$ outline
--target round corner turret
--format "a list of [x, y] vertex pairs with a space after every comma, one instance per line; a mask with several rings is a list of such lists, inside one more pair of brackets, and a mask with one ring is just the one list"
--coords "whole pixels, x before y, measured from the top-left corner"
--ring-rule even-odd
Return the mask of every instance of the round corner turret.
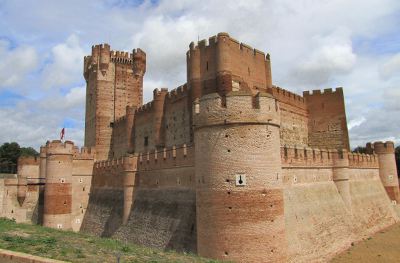
[[[224, 97], [214, 93], [203, 96], [193, 104], [195, 156], [195, 167], [197, 215], [197, 250], [200, 256], [235, 261], [241, 261], [245, 258], [252, 262], [263, 262], [267, 257], [276, 262], [281, 262], [286, 260], [283, 202], [283, 185], [281, 171], [280, 140], [279, 130], [280, 118], [279, 109], [276, 104], [276, 100], [269, 96], [254, 96], [250, 94], [233, 92]], [[268, 216], [269, 220], [258, 220], [263, 217], [261, 210], [272, 205], [276, 207]], [[240, 240], [248, 240], [244, 243], [224, 242], [222, 240]], [[257, 228], [257, 232], [250, 230]], [[257, 240], [264, 240], [260, 244]], [[263, 196], [263, 192], [269, 193]], [[270, 253], [273, 248], [274, 254]]]

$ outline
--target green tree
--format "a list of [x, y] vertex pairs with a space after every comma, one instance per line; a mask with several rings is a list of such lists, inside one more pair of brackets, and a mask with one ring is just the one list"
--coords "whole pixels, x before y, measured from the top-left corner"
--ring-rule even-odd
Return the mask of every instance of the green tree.
[[366, 153], [366, 147], [358, 146], [355, 148], [354, 148], [352, 152], [362, 153]]
[[21, 152], [20, 156], [38, 156], [39, 154], [34, 148], [30, 147], [21, 147]]
[[13, 142], [9, 143], [7, 142], [0, 146], [0, 172], [5, 173], [15, 173], [16, 171], [18, 159], [21, 156], [38, 156], [38, 152], [34, 149], [31, 147], [20, 147], [19, 143]]

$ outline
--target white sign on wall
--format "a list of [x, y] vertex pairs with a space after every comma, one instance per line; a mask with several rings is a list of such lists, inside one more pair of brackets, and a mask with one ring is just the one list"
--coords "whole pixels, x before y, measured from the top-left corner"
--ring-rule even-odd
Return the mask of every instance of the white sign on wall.
[[245, 186], [246, 184], [246, 175], [244, 174], [236, 174], [236, 186]]

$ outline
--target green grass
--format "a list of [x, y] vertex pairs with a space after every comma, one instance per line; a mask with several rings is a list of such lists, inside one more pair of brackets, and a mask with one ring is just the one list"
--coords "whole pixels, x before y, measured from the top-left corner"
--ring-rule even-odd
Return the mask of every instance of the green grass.
[[18, 224], [11, 220], [0, 218], [0, 248], [55, 259], [73, 262], [117, 262], [117, 256], [120, 256], [120, 262], [195, 262], [207, 262], [211, 263], [217, 261], [201, 258], [193, 254], [179, 253], [172, 251], [163, 251], [126, 243], [111, 239], [105, 238], [100, 238], [80, 233], [76, 233], [69, 231], [61, 231], [36, 225]]

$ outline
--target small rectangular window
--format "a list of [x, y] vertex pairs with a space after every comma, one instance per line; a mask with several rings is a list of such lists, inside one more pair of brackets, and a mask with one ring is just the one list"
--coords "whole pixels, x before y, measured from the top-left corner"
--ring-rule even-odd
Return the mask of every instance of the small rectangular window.
[[147, 136], [145, 137], [144, 138], [144, 146], [148, 146], [148, 136]]

